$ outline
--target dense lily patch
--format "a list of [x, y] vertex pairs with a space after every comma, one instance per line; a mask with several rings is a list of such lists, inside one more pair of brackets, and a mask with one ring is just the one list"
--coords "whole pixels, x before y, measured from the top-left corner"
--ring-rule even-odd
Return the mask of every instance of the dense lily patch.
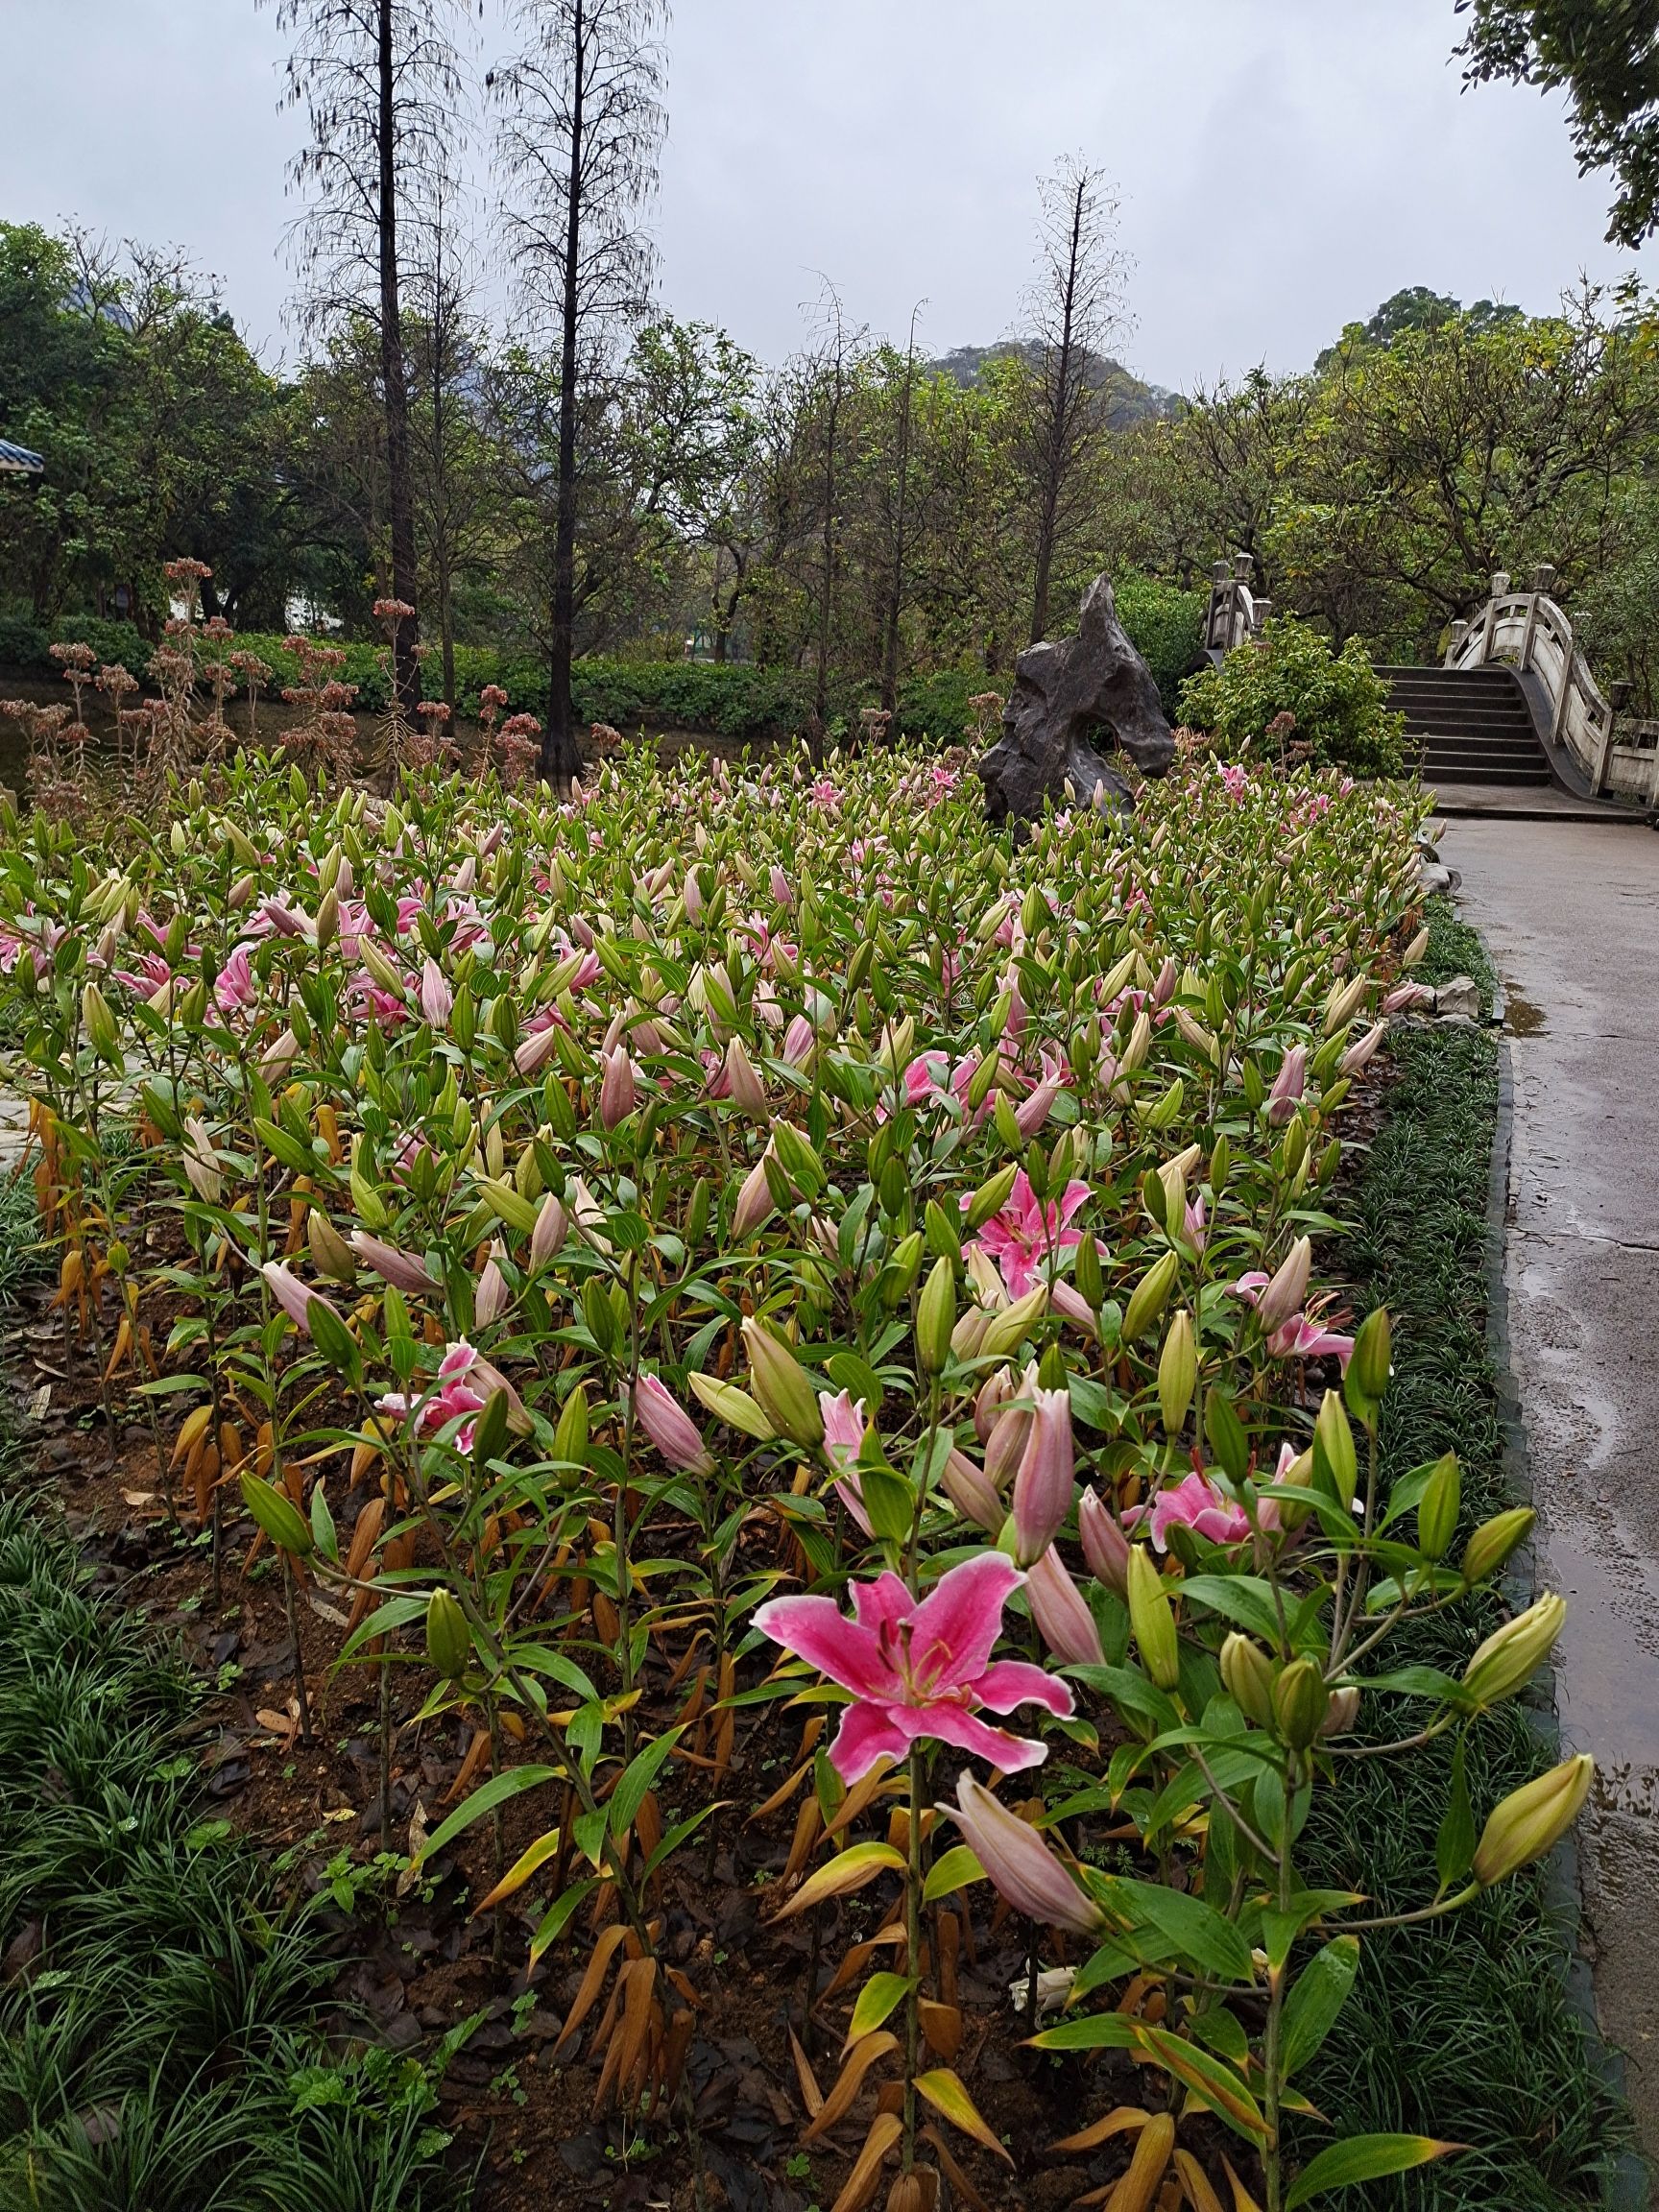
[[[41, 819], [8, 827], [0, 948], [34, 1091], [41, 1214], [60, 1246], [60, 1297], [114, 1392], [140, 1393], [180, 1513], [225, 1533], [245, 1507], [294, 1595], [311, 1580], [349, 1612], [337, 1657], [420, 1686], [419, 1719], [465, 1714], [475, 1727], [466, 1793], [411, 1849], [427, 1860], [488, 1821], [495, 1854], [488, 1894], [522, 1961], [569, 1944], [587, 1962], [558, 2049], [589, 2041], [601, 2102], [645, 2130], [673, 2124], [701, 1999], [695, 1975], [662, 1951], [663, 1899], [710, 1823], [794, 1819], [776, 1913], [815, 1921], [797, 2060], [806, 2140], [852, 2127], [840, 2212], [875, 2196], [913, 2212], [1010, 2154], [976, 2104], [953, 1961], [987, 1915], [1028, 1923], [1026, 2012], [1000, 2025], [1049, 2052], [1109, 2053], [1080, 2078], [1094, 2102], [1060, 2156], [1122, 2141], [1124, 2203], [1294, 2205], [1449, 2148], [1404, 2135], [1334, 2145], [1295, 2176], [1279, 2155], [1282, 2122], [1354, 1979], [1367, 1901], [1305, 1886], [1297, 1845], [1314, 1792], [1339, 1789], [1371, 1700], [1408, 1695], [1426, 1716], [1401, 1758], [1520, 1689], [1559, 1629], [1553, 1598], [1499, 1630], [1460, 1677], [1386, 1666], [1388, 1635], [1493, 1578], [1529, 1522], [1502, 1513], [1453, 1558], [1460, 1479], [1450, 1455], [1378, 1494], [1376, 1433], [1390, 1363], [1385, 1313], [1351, 1334], [1330, 1280], [1343, 1107], [1413, 987], [1416, 808], [1398, 791], [1193, 766], [1126, 821], [1062, 813], [1018, 848], [989, 835], [956, 769], [900, 751], [820, 766], [789, 755], [757, 770], [623, 759], [570, 800], [407, 775], [393, 804], [242, 760], [176, 794], [175, 818], [89, 839]], [[1571, 1761], [1478, 1818], [1455, 1765], [1429, 1918], [1547, 1850], [1583, 1799], [1589, 1762]], [[783, 1777], [759, 1805], [734, 1784], [738, 1733], [765, 1732]], [[534, 1839], [508, 1863], [501, 1815], [517, 1799], [536, 1809]], [[382, 1756], [408, 1713], [387, 1694]]]

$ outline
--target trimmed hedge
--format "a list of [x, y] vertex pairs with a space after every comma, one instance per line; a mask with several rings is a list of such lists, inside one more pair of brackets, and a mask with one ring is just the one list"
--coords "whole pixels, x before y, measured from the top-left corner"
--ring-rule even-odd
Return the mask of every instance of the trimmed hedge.
[[[630, 733], [643, 726], [685, 729], [738, 741], [762, 741], [801, 732], [810, 717], [815, 687], [812, 671], [737, 662], [721, 663], [587, 656], [573, 669], [573, 701], [579, 724], [604, 723]], [[1166, 711], [1174, 719], [1181, 684], [1197, 660], [1205, 596], [1130, 574], [1116, 590], [1119, 617], [1157, 680]], [[22, 616], [0, 614], [0, 664], [49, 676], [58, 673], [49, 650], [52, 642], [85, 642], [101, 661], [120, 661], [141, 676], [153, 648], [132, 626], [87, 615], [66, 615], [48, 632]], [[988, 689], [1006, 690], [1007, 680], [967, 665], [909, 678], [900, 687], [895, 722], [897, 734], [949, 744], [962, 741], [974, 728], [969, 699]], [[455, 651], [458, 714], [475, 719], [483, 687], [494, 683], [508, 693], [509, 712], [544, 712], [546, 669], [536, 657], [459, 644]], [[383, 713], [390, 701], [380, 647], [367, 641], [340, 642], [346, 657], [343, 678], [356, 686], [358, 708]], [[830, 685], [829, 716], [831, 734], [856, 733], [859, 710], [878, 702], [878, 685], [836, 675]], [[256, 653], [275, 669], [276, 689], [296, 681], [297, 664], [279, 636], [238, 632], [235, 646]], [[428, 684], [437, 688], [436, 659], [427, 661]]]

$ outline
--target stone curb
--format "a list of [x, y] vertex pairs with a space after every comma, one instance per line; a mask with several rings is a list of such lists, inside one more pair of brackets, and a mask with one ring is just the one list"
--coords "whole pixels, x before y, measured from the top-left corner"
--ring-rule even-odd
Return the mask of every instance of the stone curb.
[[[1499, 1094], [1488, 1191], [1483, 1271], [1487, 1303], [1486, 1336], [1503, 1443], [1503, 1472], [1511, 1494], [1529, 1504], [1533, 1497], [1524, 1420], [1511, 1358], [1505, 1263], [1508, 1196], [1514, 1117], [1514, 1089], [1510, 1044], [1499, 1035]], [[1545, 1911], [1561, 1946], [1564, 1984], [1570, 2005], [1582, 2025], [1588, 2060], [1611, 2097], [1625, 2104], [1625, 2057], [1604, 2040], [1597, 2012], [1591, 1964], [1583, 1952], [1582, 1889], [1576, 1838], [1570, 1833], [1547, 1859], [1543, 1869]], [[1601, 2201], [1605, 2212], [1651, 2212], [1653, 2179], [1647, 2162], [1633, 2148], [1621, 2151], [1604, 2181]], [[1527, 1702], [1527, 1717], [1543, 1754], [1552, 1765], [1562, 1756], [1553, 1667], [1534, 1678]], [[1538, 1596], [1537, 1557], [1530, 1544], [1517, 1553], [1503, 1590], [1512, 1611], [1522, 1610]], [[1503, 1021], [1502, 985], [1494, 985], [1493, 1027]]]

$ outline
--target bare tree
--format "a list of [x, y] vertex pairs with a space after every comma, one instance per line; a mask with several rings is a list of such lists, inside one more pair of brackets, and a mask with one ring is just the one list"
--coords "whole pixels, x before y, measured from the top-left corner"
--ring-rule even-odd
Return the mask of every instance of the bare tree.
[[[463, 68], [449, 27], [462, 0], [276, 0], [278, 27], [294, 37], [285, 74], [284, 104], [306, 111], [307, 140], [292, 165], [292, 182], [310, 202], [299, 228], [300, 254], [308, 277], [306, 314], [312, 325], [332, 323], [343, 310], [373, 316], [378, 329], [389, 508], [391, 596], [413, 610], [417, 594], [417, 555], [409, 433], [408, 371], [402, 332], [401, 287], [409, 230], [427, 211], [427, 187], [448, 174], [463, 97]], [[395, 681], [400, 705], [410, 713], [419, 696], [416, 615], [400, 617], [394, 637]]]
[[891, 715], [896, 709], [901, 622], [907, 571], [911, 445], [916, 353], [916, 331], [923, 301], [913, 308], [899, 401], [892, 501], [893, 518], [890, 570], [885, 613], [880, 706]]
[[813, 722], [813, 744], [821, 743], [827, 722], [830, 658], [833, 630], [840, 528], [840, 470], [843, 418], [859, 355], [867, 340], [867, 325], [850, 326], [837, 288], [825, 278], [819, 303], [820, 342], [805, 367], [815, 418], [819, 485], [818, 522], [819, 553]]
[[1027, 303], [1036, 353], [1034, 403], [1023, 454], [1035, 514], [1035, 576], [1031, 630], [1033, 643], [1046, 634], [1053, 563], [1089, 454], [1107, 431], [1110, 409], [1105, 348], [1122, 326], [1125, 258], [1115, 244], [1118, 204], [1100, 171], [1067, 157], [1041, 185], [1040, 276]]
[[554, 557], [551, 573], [547, 712], [541, 757], [542, 774], [560, 782], [582, 773], [571, 703], [579, 509], [577, 441], [584, 377], [604, 367], [617, 329], [644, 316], [656, 253], [640, 221], [655, 193], [666, 115], [660, 96], [665, 76], [666, 0], [512, 0], [510, 18], [521, 40], [518, 53], [487, 80], [499, 102], [495, 150], [511, 192], [503, 216], [510, 252], [532, 322], [550, 308], [559, 346], [559, 424]]

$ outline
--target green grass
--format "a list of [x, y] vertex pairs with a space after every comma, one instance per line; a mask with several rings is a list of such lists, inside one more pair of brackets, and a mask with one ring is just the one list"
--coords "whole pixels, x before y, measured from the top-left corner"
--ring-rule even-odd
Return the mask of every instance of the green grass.
[[340, 1963], [320, 1922], [285, 1904], [270, 1872], [200, 1798], [196, 1758], [178, 1738], [196, 1697], [190, 1678], [145, 1626], [89, 1589], [84, 1569], [48, 1502], [14, 1493], [0, 1501], [0, 1946], [17, 1969], [0, 1977], [0, 2204], [53, 2212], [428, 2212], [448, 2200], [430, 2077], [416, 2061], [344, 2042], [328, 1991]]
[[[1305, 2088], [1338, 2135], [1393, 2128], [1452, 2138], [1471, 2149], [1426, 2170], [1328, 2200], [1369, 2212], [1537, 2212], [1601, 2202], [1606, 2175], [1625, 2138], [1623, 2119], [1603, 2087], [1565, 1985], [1565, 1935], [1550, 1918], [1543, 1872], [1534, 1870], [1448, 1920], [1369, 1938], [1355, 1994]], [[1394, 1320], [1394, 1367], [1381, 1433], [1385, 1480], [1455, 1448], [1462, 1464], [1465, 1528], [1506, 1505], [1502, 1431], [1485, 1333], [1487, 1199], [1498, 1098], [1498, 1049], [1483, 1033], [1424, 1028], [1396, 1043], [1397, 1080], [1361, 1180], [1348, 1262], [1368, 1304], [1386, 1304]], [[1398, 1760], [1355, 1761], [1315, 1824], [1310, 1880], [1354, 1887], [1390, 1908], [1410, 1909], [1434, 1893], [1434, 1841], [1447, 1792], [1451, 1755], [1445, 1743]], [[1515, 1705], [1494, 1713], [1470, 1738], [1467, 1770], [1478, 1821], [1499, 1796], [1542, 1767], [1550, 1756], [1532, 1716]], [[1501, 1616], [1496, 1598], [1411, 1628], [1389, 1646], [1389, 1666], [1419, 1660], [1459, 1672], [1475, 1644]], [[1479, 938], [1435, 901], [1427, 980], [1469, 973], [1489, 999], [1494, 977]], [[1387, 1701], [1385, 1725], [1404, 1736], [1421, 1723], [1407, 1700]], [[1309, 2130], [1308, 2150], [1328, 2137]]]

